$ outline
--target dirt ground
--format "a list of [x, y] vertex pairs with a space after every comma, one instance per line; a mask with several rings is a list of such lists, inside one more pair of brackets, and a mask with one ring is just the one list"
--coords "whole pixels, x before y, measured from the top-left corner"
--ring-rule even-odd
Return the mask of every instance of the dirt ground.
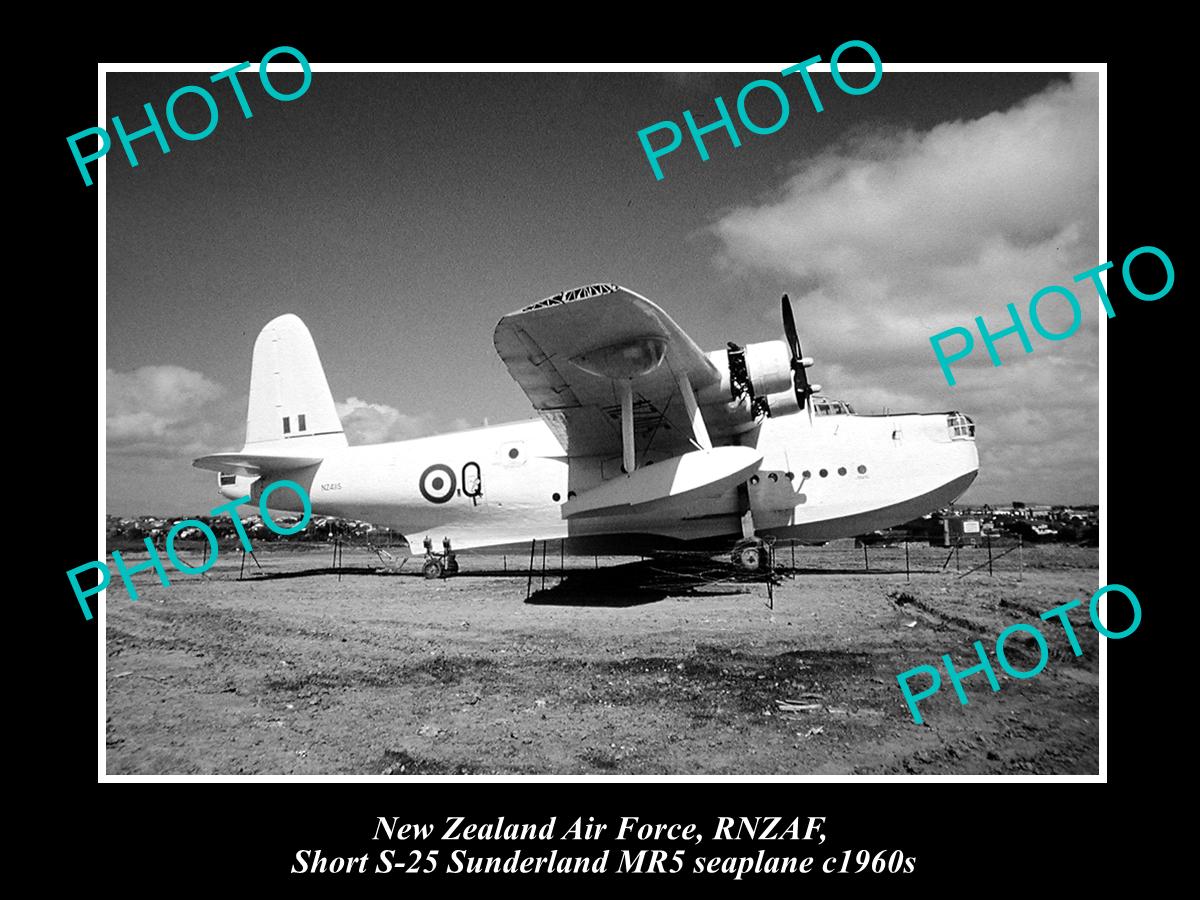
[[[945, 550], [913, 546], [911, 580], [906, 582], [902, 549], [874, 550], [866, 573], [860, 551], [799, 548], [799, 573], [776, 586], [772, 611], [764, 583], [689, 583], [648, 564], [654, 587], [640, 590], [623, 581], [629, 568], [596, 574], [593, 558], [567, 558], [568, 583], [534, 574], [534, 596], [526, 602], [527, 576], [511, 572], [529, 559], [460, 555], [465, 575], [431, 583], [411, 573], [376, 575], [364, 550], [345, 550], [343, 575], [310, 573], [330, 564], [329, 547], [258, 554], [266, 573], [239, 582], [239, 553], [223, 551], [216, 567], [201, 576], [172, 575], [171, 587], [159, 586], [152, 572], [135, 576], [140, 601], [132, 604], [116, 577], [107, 598], [107, 772], [111, 774], [904, 774], [1045, 774], [1098, 772], [1098, 641], [1085, 607], [1097, 584], [1097, 550], [1048, 546], [1024, 548], [1021, 572], [1011, 553], [995, 569], [959, 577]], [[942, 692], [920, 705], [926, 725], [914, 725], [894, 676], [948, 653], [961, 669], [975, 663], [971, 642], [979, 638], [992, 654], [1000, 630], [1074, 598], [1084, 601], [1071, 615], [1085, 655], [1076, 658], [1058, 624], [1040, 623], [1051, 648], [1048, 667], [1030, 680], [1011, 679], [995, 664], [1002, 688], [994, 694], [981, 673], [965, 681], [970, 704], [961, 706], [944, 672]], [[1015, 639], [1006, 646], [1011, 663], [1029, 669], [1038, 656]], [[963, 572], [987, 557], [972, 549], [957, 562]]]

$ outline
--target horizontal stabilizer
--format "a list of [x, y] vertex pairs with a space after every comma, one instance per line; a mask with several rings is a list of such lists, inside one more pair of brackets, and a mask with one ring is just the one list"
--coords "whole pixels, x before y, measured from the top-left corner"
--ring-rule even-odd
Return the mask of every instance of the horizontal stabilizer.
[[321, 464], [323, 457], [301, 456], [237, 452], [225, 452], [204, 456], [193, 461], [193, 467], [229, 474], [235, 474], [253, 477], [266, 473], [282, 473]]
[[615, 477], [567, 502], [562, 507], [563, 518], [603, 515], [621, 512], [640, 512], [665, 503], [687, 502], [700, 497], [715, 496], [750, 477], [761, 466], [763, 455], [753, 448], [742, 446], [724, 446], [706, 450], [694, 451], [638, 469], [632, 473]]

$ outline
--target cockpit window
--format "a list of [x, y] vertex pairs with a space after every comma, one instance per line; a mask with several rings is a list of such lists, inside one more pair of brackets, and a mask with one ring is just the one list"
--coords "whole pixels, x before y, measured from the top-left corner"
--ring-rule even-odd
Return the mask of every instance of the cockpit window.
[[820, 416], [833, 415], [844, 415], [848, 414], [853, 415], [854, 411], [851, 405], [843, 401], [836, 401], [821, 397], [814, 397], [811, 402], [814, 415]]
[[974, 439], [975, 435], [975, 426], [973, 422], [969, 417], [957, 412], [952, 412], [947, 414], [947, 427], [952, 440]]

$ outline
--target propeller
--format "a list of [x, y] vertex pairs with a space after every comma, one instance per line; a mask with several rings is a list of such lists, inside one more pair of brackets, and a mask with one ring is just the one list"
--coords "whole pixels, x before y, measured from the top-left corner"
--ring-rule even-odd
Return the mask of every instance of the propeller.
[[810, 384], [805, 370], [813, 364], [813, 358], [803, 356], [798, 336], [791, 304], [786, 292], [782, 297], [782, 315], [786, 339], [790, 352], [794, 387], [798, 403], [801, 409], [808, 408], [808, 398], [821, 390], [820, 384]]

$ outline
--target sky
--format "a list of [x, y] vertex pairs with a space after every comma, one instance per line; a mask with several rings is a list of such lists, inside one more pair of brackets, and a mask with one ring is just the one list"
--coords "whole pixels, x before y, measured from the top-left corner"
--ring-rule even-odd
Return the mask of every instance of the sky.
[[[308, 93], [288, 103], [265, 94], [251, 68], [241, 80], [254, 118], [244, 119], [231, 92], [215, 90], [220, 119], [211, 136], [188, 144], [167, 131], [172, 153], [163, 156], [152, 137], [135, 143], [140, 165], [131, 169], [117, 144], [107, 162], [106, 330], [107, 510], [117, 515], [198, 513], [218, 504], [214, 474], [191, 468], [194, 456], [242, 447], [252, 346], [263, 324], [286, 311], [300, 315], [312, 332], [351, 444], [372, 443], [532, 417], [530, 405], [493, 350], [491, 334], [500, 316], [559, 291], [601, 281], [617, 282], [654, 300], [704, 348], [780, 338], [779, 295], [790, 293], [812, 379], [862, 412], [963, 410], [977, 421], [981, 471], [963, 502], [1098, 502], [1098, 299], [1082, 288], [1083, 324], [1073, 337], [1024, 352], [1015, 336], [998, 342], [1004, 366], [993, 369], [983, 349], [955, 367], [958, 384], [948, 386], [930, 348], [929, 336], [982, 316], [996, 331], [1008, 325], [1006, 303], [1025, 311], [1032, 294], [1098, 264], [1097, 77], [1093, 75], [887, 73], [871, 94], [840, 93], [827, 73], [812, 73], [825, 110], [815, 113], [801, 84], [779, 79], [792, 105], [786, 126], [771, 135], [742, 134], [739, 149], [720, 131], [708, 137], [710, 160], [701, 161], [684, 130], [684, 147], [660, 160], [666, 177], [656, 181], [635, 133], [690, 108], [700, 124], [716, 119], [715, 95], [732, 109], [741, 86], [765, 73], [567, 74], [314, 73]], [[109, 73], [107, 110], [134, 129], [178, 87], [208, 80], [203, 73]], [[779, 114], [767, 91], [752, 94], [750, 115], [765, 124]], [[1071, 320], [1064, 303], [1046, 301], [1041, 318], [1054, 331]], [[179, 103], [180, 124], [199, 132], [202, 104]], [[275, 76], [281, 92], [299, 85], [299, 74]]]

